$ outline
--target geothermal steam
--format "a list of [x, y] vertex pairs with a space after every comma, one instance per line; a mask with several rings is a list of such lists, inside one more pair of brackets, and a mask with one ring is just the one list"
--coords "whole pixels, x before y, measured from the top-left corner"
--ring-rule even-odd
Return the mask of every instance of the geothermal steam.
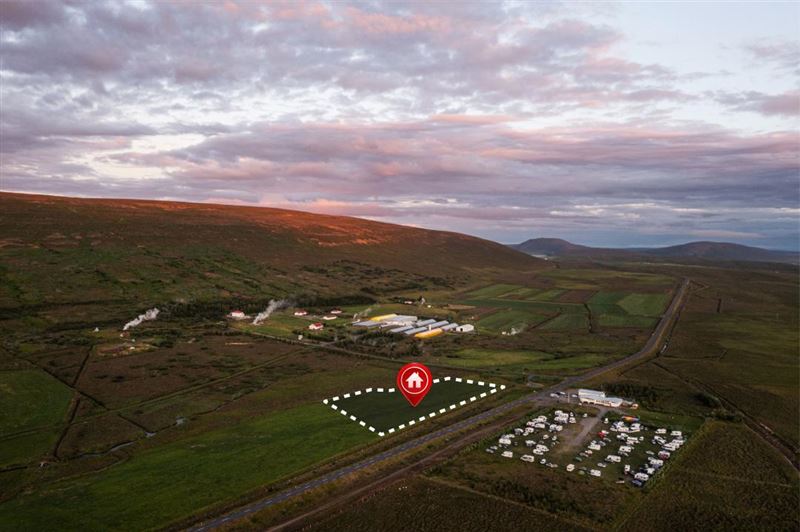
[[155, 320], [160, 312], [158, 308], [154, 308], [147, 310], [144, 314], [140, 314], [137, 318], [125, 324], [122, 331], [126, 331], [141, 324], [142, 322], [147, 321]]
[[266, 309], [258, 314], [254, 319], [252, 323], [254, 325], [258, 325], [266, 319], [276, 310], [283, 307], [287, 306], [288, 301], [284, 300], [270, 300]]

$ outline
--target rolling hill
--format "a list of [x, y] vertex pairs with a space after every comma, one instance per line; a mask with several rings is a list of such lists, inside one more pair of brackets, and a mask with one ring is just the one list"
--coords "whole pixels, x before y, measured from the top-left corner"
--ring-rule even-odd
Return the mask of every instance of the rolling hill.
[[733, 243], [701, 241], [666, 247], [648, 248], [629, 248], [625, 249], [592, 247], [574, 244], [565, 240], [553, 238], [536, 238], [511, 246], [512, 248], [534, 256], [588, 258], [610, 260], [644, 260], [657, 258], [668, 259], [693, 259], [715, 261], [737, 261], [797, 263], [799, 255], [795, 252], [767, 249], [742, 245]]
[[456, 286], [476, 276], [502, 270], [533, 271], [548, 267], [546, 263], [497, 243], [457, 233], [428, 230], [352, 218], [269, 208], [119, 199], [85, 199], [6, 193], [0, 193], [0, 307], [41, 304], [54, 301], [167, 300], [190, 301], [241, 296], [246, 297], [299, 293], [380, 295], [394, 291]]

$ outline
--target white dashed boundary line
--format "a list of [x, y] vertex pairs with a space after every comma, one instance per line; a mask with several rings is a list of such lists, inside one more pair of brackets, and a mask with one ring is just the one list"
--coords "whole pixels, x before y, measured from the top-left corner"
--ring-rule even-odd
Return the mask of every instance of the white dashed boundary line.
[[386, 432], [382, 432], [339, 407], [335, 402], [355, 396], [359, 396], [363, 394], [376, 393], [396, 393], [396, 388], [367, 388], [363, 390], [343, 394], [342, 396], [335, 396], [329, 399], [324, 399], [322, 403], [329, 406], [334, 410], [372, 432], [376, 433], [381, 437], [413, 426], [428, 419], [436, 417], [437, 414], [442, 414], [454, 410], [459, 407], [486, 397], [491, 394], [495, 394], [499, 390], [504, 390], [506, 386], [493, 383], [486, 383], [482, 381], [475, 381], [471, 379], [463, 379], [459, 377], [448, 377], [432, 379], [433, 385], [442, 382], [447, 382], [452, 380], [459, 383], [465, 382], [471, 385], [488, 388], [488, 392], [483, 392], [478, 395], [471, 396], [469, 399], [461, 400], [458, 404], [454, 403], [445, 408], [441, 408], [430, 413], [411, 420], [396, 427], [390, 428]]

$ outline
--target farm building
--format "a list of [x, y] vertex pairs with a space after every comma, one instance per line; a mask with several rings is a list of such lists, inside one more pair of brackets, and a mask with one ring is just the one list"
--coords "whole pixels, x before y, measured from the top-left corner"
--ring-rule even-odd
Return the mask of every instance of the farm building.
[[328, 320], [328, 321], [337, 319], [337, 316], [331, 315], [330, 315], [323, 316], [322, 320]]
[[397, 314], [391, 313], [393, 314], [388, 314], [377, 316], [371, 318], [370, 317], [368, 321], [378, 322], [382, 322], [397, 317]]
[[424, 326], [420, 327], [416, 327], [403, 331], [403, 334], [410, 336], [428, 330], [428, 327]]
[[622, 406], [623, 402], [623, 399], [615, 397], [610, 397], [606, 396], [605, 392], [587, 389], [578, 389], [578, 396], [581, 403], [606, 406], [616, 408]]
[[245, 313], [243, 311], [239, 310], [234, 310], [230, 312], [229, 317], [233, 319], [244, 319], [247, 317]]
[[308, 311], [304, 310], [299, 309], [299, 310], [294, 311], [293, 315], [299, 317], [308, 315]]
[[308, 327], [309, 330], [321, 330], [324, 328], [324, 324], [318, 322], [316, 323], [310, 324]]
[[403, 315], [398, 315], [390, 319], [385, 320], [381, 320], [384, 326], [409, 326], [413, 324], [418, 321], [417, 316]]
[[463, 324], [455, 328], [456, 332], [464, 333], [471, 332], [475, 331], [474, 325], [470, 324]]
[[426, 330], [422, 332], [415, 334], [415, 338], [421, 339], [425, 339], [430, 338], [443, 334], [444, 331], [440, 328], [436, 328], [434, 329]]

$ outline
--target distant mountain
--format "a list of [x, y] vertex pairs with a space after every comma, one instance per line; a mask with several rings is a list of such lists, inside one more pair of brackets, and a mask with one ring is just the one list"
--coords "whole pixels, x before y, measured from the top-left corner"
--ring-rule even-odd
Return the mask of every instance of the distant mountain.
[[598, 248], [593, 248], [586, 246], [574, 244], [565, 240], [556, 238], [539, 238], [528, 240], [520, 244], [510, 246], [517, 250], [531, 255], [548, 256], [562, 256], [574, 254], [588, 253]]
[[651, 248], [606, 248], [592, 247], [575, 244], [562, 239], [550, 238], [537, 238], [509, 246], [515, 249], [534, 256], [587, 258], [615, 260], [639, 260], [651, 258], [688, 258], [704, 260], [770, 262], [785, 262], [797, 263], [800, 259], [800, 254], [795, 252], [767, 249], [724, 242], [701, 241], [665, 247]]

